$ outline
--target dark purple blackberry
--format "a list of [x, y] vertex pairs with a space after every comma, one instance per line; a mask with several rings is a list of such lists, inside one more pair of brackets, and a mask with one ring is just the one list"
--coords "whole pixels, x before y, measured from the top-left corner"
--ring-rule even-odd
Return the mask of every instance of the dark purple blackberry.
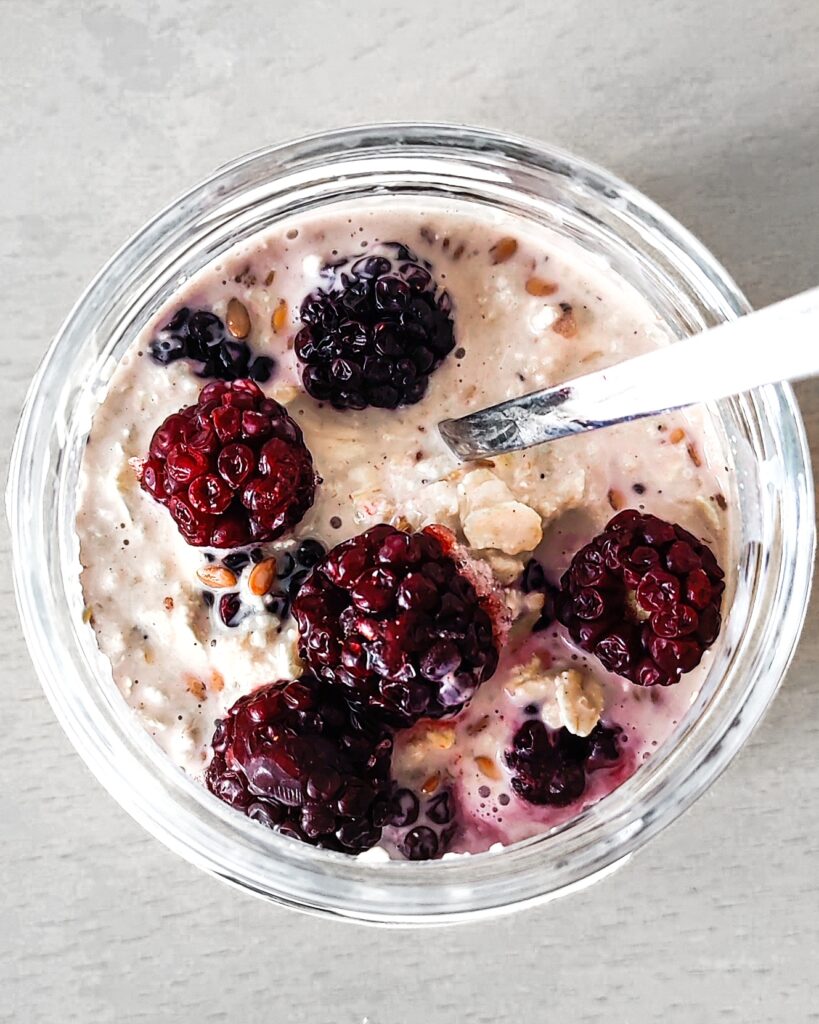
[[721, 626], [720, 606], [725, 587], [723, 572], [711, 550], [682, 527], [634, 510], [624, 510], [612, 519], [602, 532], [576, 554], [561, 581], [558, 616], [578, 645], [595, 655], [608, 670], [645, 686], [673, 684], [699, 663], [705, 650], [715, 642]]
[[512, 747], [505, 755], [506, 761], [512, 772], [512, 789], [528, 803], [539, 805], [565, 806], [577, 800], [585, 792], [587, 772], [613, 764], [619, 758], [618, 731], [598, 724], [588, 737], [576, 736], [564, 728], [555, 730], [548, 728], [540, 719], [534, 718], [525, 722], [515, 734]]
[[181, 307], [148, 344], [152, 359], [164, 366], [185, 357], [200, 364], [196, 374], [203, 378], [214, 378], [230, 381], [247, 378], [263, 384], [270, 378], [276, 363], [271, 357], [253, 355], [247, 343], [233, 338], [227, 330], [223, 321], [215, 314], [206, 310], [191, 311], [188, 307]]
[[462, 710], [481, 683], [494, 673], [499, 658], [492, 620], [474, 586], [444, 549], [433, 527], [411, 535], [388, 525], [379, 525], [333, 548], [304, 581], [292, 607], [299, 628], [301, 657], [323, 678], [341, 687], [347, 700], [392, 725], [405, 726], [423, 717], [439, 717]]
[[301, 305], [302, 328], [295, 339], [295, 351], [303, 366], [302, 381], [309, 394], [340, 409], [362, 409], [369, 406], [392, 409], [419, 401], [425, 395], [430, 375], [455, 346], [450, 299], [446, 290], [439, 293], [428, 263], [420, 260], [401, 243], [383, 243], [365, 256], [353, 256], [327, 265], [322, 272], [323, 285], [308, 295]]
[[211, 792], [247, 816], [309, 844], [354, 854], [374, 846], [381, 838], [381, 825], [376, 823], [378, 810], [387, 798], [392, 741], [386, 732], [352, 713], [343, 700], [309, 672], [297, 680], [269, 684], [238, 700], [218, 723], [212, 741], [213, 757], [205, 778]]

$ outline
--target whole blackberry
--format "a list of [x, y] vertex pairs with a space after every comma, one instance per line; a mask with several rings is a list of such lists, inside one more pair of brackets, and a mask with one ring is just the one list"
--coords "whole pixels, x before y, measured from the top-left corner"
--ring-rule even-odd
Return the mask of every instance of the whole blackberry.
[[678, 683], [682, 674], [694, 668], [717, 637], [721, 626], [720, 608], [725, 576], [712, 552], [681, 526], [627, 509], [614, 517], [600, 534], [576, 554], [561, 581], [557, 616], [582, 648], [594, 654], [607, 669], [644, 686]]
[[350, 704], [367, 709], [390, 725], [405, 726], [424, 716], [437, 717], [462, 710], [480, 684], [494, 673], [499, 658], [492, 621], [474, 587], [430, 530], [412, 534], [381, 524], [334, 548], [315, 568], [292, 604], [299, 629], [301, 656], [313, 670], [332, 683], [339, 684]]
[[323, 285], [305, 298], [300, 309], [303, 326], [295, 340], [295, 352], [303, 365], [302, 378], [307, 393], [340, 409], [361, 409], [372, 406], [391, 409], [420, 401], [426, 391], [430, 375], [455, 346], [449, 293], [438, 291], [428, 263], [419, 260], [407, 247], [399, 243], [383, 243], [366, 256], [354, 256], [326, 266], [322, 273]]
[[381, 838], [381, 826], [375, 823], [387, 797], [392, 741], [386, 732], [356, 716], [340, 697], [309, 672], [297, 680], [268, 684], [239, 699], [217, 724], [212, 742], [213, 757], [206, 774], [207, 786], [216, 796], [258, 822], [313, 845], [354, 854], [374, 846]]
[[200, 364], [196, 374], [203, 378], [215, 378], [230, 381], [246, 378], [262, 383], [270, 379], [275, 363], [271, 357], [253, 355], [247, 343], [231, 336], [222, 320], [213, 312], [182, 307], [174, 315], [171, 320], [160, 329], [148, 345], [152, 359], [164, 366], [185, 357]]
[[204, 386], [197, 403], [167, 417], [153, 435], [148, 456], [141, 468], [140, 482], [143, 489], [168, 508], [185, 540], [192, 545], [234, 548], [256, 541], [271, 541], [299, 522], [314, 501], [316, 479], [311, 455], [304, 443], [301, 431], [282, 406], [266, 397], [253, 381], [241, 380], [230, 383], [218, 381]]
[[619, 757], [617, 732], [599, 723], [588, 737], [579, 737], [562, 728], [555, 730], [548, 728], [540, 719], [534, 718], [525, 722], [514, 736], [512, 748], [505, 753], [505, 759], [512, 772], [512, 789], [527, 802], [538, 805], [566, 806], [579, 798], [586, 789], [587, 772], [614, 763]]

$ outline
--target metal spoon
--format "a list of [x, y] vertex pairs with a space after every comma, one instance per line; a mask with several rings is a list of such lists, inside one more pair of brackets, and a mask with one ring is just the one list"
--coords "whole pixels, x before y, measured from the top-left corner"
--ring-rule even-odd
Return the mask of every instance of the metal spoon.
[[718, 399], [769, 383], [805, 378], [819, 373], [819, 288], [815, 288], [662, 348], [599, 371], [439, 424], [439, 431], [450, 449], [463, 460], [484, 458], [519, 450], [566, 436], [658, 414], [697, 403]]

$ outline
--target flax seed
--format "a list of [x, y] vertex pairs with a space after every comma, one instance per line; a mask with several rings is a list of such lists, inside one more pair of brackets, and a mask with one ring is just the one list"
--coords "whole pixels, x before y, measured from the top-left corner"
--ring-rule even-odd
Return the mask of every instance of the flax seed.
[[236, 575], [229, 569], [223, 565], [213, 564], [209, 564], [202, 567], [197, 571], [197, 575], [200, 581], [205, 585], [213, 589], [225, 589], [236, 585], [237, 581]]
[[235, 298], [231, 298], [227, 306], [226, 319], [226, 325], [228, 330], [233, 337], [237, 339], [243, 339], [247, 337], [250, 331], [250, 317], [245, 305]]
[[248, 587], [253, 595], [258, 596], [262, 596], [269, 591], [276, 577], [276, 559], [270, 556], [254, 566], [248, 578]]
[[506, 262], [514, 255], [517, 250], [518, 246], [517, 240], [510, 236], [503, 237], [490, 248], [490, 255], [492, 259], [492, 263], [496, 265]]

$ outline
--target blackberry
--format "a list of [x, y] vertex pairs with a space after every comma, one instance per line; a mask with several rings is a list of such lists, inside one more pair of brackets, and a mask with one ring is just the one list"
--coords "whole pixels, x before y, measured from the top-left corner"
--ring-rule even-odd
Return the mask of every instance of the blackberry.
[[607, 669], [643, 686], [673, 684], [699, 663], [705, 650], [715, 642], [721, 626], [720, 606], [724, 587], [724, 574], [711, 550], [680, 526], [628, 509], [614, 517], [602, 532], [576, 554], [561, 581], [557, 618], [566, 626], [575, 642], [598, 658]]
[[497, 667], [498, 651], [492, 621], [472, 583], [446, 552], [431, 528], [411, 535], [388, 525], [379, 525], [332, 549], [306, 579], [292, 605], [299, 629], [301, 657], [322, 677], [340, 686], [351, 704], [367, 709], [385, 722], [403, 727], [422, 717], [438, 717], [459, 711], [468, 703], [478, 686], [492, 675]]
[[206, 774], [207, 786], [216, 796], [254, 820], [312, 845], [355, 854], [376, 845], [381, 836], [381, 826], [375, 823], [387, 796], [392, 740], [384, 730], [352, 713], [341, 698], [308, 672], [297, 680], [268, 684], [239, 699], [216, 726], [212, 742], [213, 757]]
[[192, 545], [231, 549], [257, 541], [271, 541], [299, 522], [314, 501], [316, 481], [312, 458], [299, 429], [280, 404], [266, 397], [253, 381], [241, 380], [230, 383], [215, 381], [203, 387], [197, 403], [167, 417], [153, 435], [148, 456], [141, 468], [141, 487], [168, 508], [185, 540]]
[[168, 365], [183, 357], [200, 364], [196, 374], [203, 378], [214, 378], [230, 381], [246, 378], [262, 383], [269, 380], [275, 367], [274, 359], [266, 356], [253, 356], [248, 344], [232, 337], [221, 319], [209, 310], [193, 310], [183, 306], [174, 315], [171, 320], [160, 329], [149, 344], [149, 351], [153, 359], [162, 365]]
[[439, 292], [427, 262], [419, 260], [406, 246], [394, 242], [381, 244], [365, 256], [353, 256], [324, 266], [322, 285], [303, 300], [301, 308], [302, 327], [295, 340], [295, 351], [302, 364], [302, 383], [309, 394], [340, 409], [361, 409], [371, 406], [390, 409], [417, 402], [425, 395], [430, 375], [455, 346], [450, 297], [446, 291]]
[[506, 751], [505, 759], [512, 772], [512, 789], [527, 802], [537, 805], [565, 806], [580, 798], [585, 790], [588, 772], [613, 764], [619, 758], [618, 731], [598, 724], [588, 737], [579, 737], [562, 728], [555, 730], [548, 728], [540, 719], [534, 718], [525, 722], [515, 734], [511, 749]]

